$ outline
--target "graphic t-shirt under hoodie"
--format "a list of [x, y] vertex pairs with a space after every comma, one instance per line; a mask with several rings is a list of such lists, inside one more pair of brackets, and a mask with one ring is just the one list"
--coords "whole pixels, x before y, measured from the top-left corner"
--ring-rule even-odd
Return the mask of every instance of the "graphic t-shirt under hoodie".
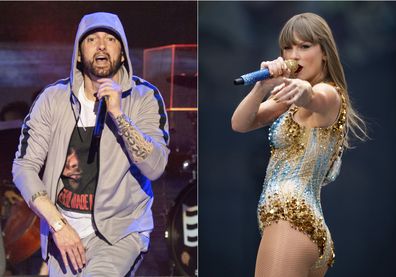
[[64, 186], [57, 196], [57, 204], [58, 208], [70, 225], [74, 228], [81, 238], [87, 237], [95, 231], [92, 219], [92, 215], [95, 191], [97, 183], [98, 171], [98, 156], [96, 151], [92, 142], [92, 135], [96, 119], [96, 115], [95, 110], [97, 106], [94, 101], [89, 100], [86, 96], [82, 85], [79, 90], [77, 97], [81, 104], [80, 116], [77, 124], [71, 136], [64, 168], [61, 177]]

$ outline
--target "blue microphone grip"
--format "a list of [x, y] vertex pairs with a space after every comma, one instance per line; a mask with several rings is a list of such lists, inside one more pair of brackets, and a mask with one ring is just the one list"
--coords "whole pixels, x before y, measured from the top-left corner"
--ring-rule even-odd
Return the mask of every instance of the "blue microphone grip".
[[234, 84], [237, 85], [250, 85], [254, 84], [258, 81], [264, 80], [271, 77], [269, 70], [266, 68], [264, 69], [246, 74], [245, 74], [238, 78], [234, 80]]
[[93, 136], [98, 139], [100, 138], [104, 127], [107, 111], [105, 97], [103, 97], [99, 100], [97, 116], [96, 119], [96, 123], [93, 132]]

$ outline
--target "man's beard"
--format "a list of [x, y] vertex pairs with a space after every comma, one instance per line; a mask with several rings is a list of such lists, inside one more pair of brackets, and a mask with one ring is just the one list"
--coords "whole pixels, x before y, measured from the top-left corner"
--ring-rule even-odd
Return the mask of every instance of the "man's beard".
[[95, 57], [91, 60], [86, 59], [83, 55], [82, 57], [83, 65], [83, 69], [84, 73], [90, 75], [94, 76], [98, 78], [110, 78], [116, 74], [122, 65], [121, 59], [122, 55], [119, 56], [117, 60], [113, 61], [114, 60], [111, 60], [109, 55], [106, 56], [108, 56], [108, 60], [109, 66], [104, 68], [102, 67], [96, 67], [95, 64]]

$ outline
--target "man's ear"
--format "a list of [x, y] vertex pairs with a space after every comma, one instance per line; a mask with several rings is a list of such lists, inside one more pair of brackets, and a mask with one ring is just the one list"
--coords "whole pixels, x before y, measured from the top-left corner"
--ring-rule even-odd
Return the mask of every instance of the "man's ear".
[[124, 51], [121, 51], [121, 62], [124, 62], [125, 60], [125, 56]]
[[78, 51], [77, 62], [81, 63], [81, 54], [80, 50]]

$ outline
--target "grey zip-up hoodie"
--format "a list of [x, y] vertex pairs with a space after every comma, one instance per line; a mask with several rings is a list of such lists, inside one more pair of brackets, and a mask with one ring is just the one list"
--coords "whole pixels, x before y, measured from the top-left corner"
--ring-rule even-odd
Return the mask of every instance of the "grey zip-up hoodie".
[[[121, 68], [121, 84], [123, 92], [121, 102], [123, 112], [133, 121], [140, 131], [151, 138], [154, 144], [154, 148], [147, 158], [141, 162], [134, 164], [117, 132], [117, 128], [111, 118], [107, 118], [100, 142], [99, 159], [99, 173], [93, 210], [93, 219], [97, 229], [109, 243], [114, 243], [132, 232], [152, 231], [153, 225], [151, 207], [153, 199], [150, 180], [154, 180], [162, 174], [167, 163], [169, 151], [167, 146], [169, 142], [167, 114], [160, 93], [153, 85], [142, 79], [132, 75], [132, 68], [127, 41], [121, 22], [116, 15], [107, 13], [95, 13], [84, 16], [79, 25], [75, 41], [70, 78], [64, 79], [46, 87], [33, 104], [29, 114], [25, 119], [21, 131], [20, 142], [13, 165], [13, 180], [28, 204], [35, 193], [46, 190], [51, 200], [55, 203], [57, 194], [63, 185], [60, 179], [64, 166], [71, 135], [78, 121], [80, 110], [80, 104], [75, 94], [83, 84], [83, 74], [77, 67], [77, 59], [80, 40], [88, 32], [100, 28], [108, 29], [116, 33], [121, 40], [123, 45], [125, 60], [124, 64]], [[46, 259], [49, 227], [45, 220], [41, 220], [41, 242], [43, 258]], [[45, 168], [42, 179], [39, 178], [39, 172], [45, 162]]]

